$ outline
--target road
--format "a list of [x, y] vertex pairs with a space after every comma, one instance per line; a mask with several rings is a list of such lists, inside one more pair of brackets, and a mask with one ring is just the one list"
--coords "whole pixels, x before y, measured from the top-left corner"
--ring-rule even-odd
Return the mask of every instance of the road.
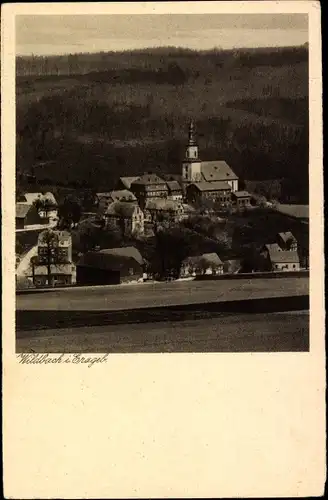
[[146, 283], [134, 285], [125, 285], [75, 288], [49, 291], [29, 294], [17, 295], [16, 300], [16, 309], [22, 311], [32, 310], [81, 311], [108, 311], [155, 306], [163, 306], [204, 303], [218, 301], [225, 301], [275, 297], [284, 297], [304, 295], [309, 294], [309, 279], [305, 277], [291, 277], [287, 276], [282, 278], [268, 279], [255, 279], [196, 281], [161, 283]]
[[136, 324], [82, 326], [77, 328], [68, 328], [22, 331], [17, 332], [16, 347], [16, 352], [83, 353], [129, 353], [192, 352], [275, 352], [308, 351], [309, 347], [309, 311], [304, 311], [284, 313], [223, 315], [219, 317], [203, 319]]

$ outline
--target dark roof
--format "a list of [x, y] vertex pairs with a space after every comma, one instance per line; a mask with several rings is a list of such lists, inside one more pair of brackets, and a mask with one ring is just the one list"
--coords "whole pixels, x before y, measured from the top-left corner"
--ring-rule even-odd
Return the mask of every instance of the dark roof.
[[107, 208], [105, 212], [105, 215], [109, 215], [125, 217], [132, 217], [135, 211], [137, 205], [135, 203], [119, 201], [114, 201], [114, 202], [110, 204]]
[[144, 185], [159, 184], [163, 184], [166, 188], [166, 181], [161, 178], [156, 174], [152, 173], [145, 173], [134, 181], [133, 180], [132, 184], [137, 185]]
[[272, 263], [299, 263], [299, 257], [297, 252], [295, 251], [273, 251], [269, 252], [270, 259]]
[[168, 181], [167, 184], [169, 191], [182, 191], [182, 188], [178, 181], [174, 180], [172, 181]]
[[226, 182], [221, 181], [207, 182], [203, 182], [196, 182], [190, 185], [196, 186], [195, 187], [200, 191], [214, 191], [227, 190], [231, 190], [231, 186]]
[[296, 240], [293, 234], [289, 231], [287, 232], [282, 232], [278, 233], [278, 235], [285, 243], [290, 240], [296, 241]]
[[28, 203], [24, 202], [17, 202], [16, 205], [16, 218], [25, 218], [30, 209], [31, 209], [32, 205]]
[[225, 161], [202, 161], [201, 164], [201, 172], [206, 182], [207, 181], [221, 181], [234, 180], [238, 180], [238, 177], [236, 175]]
[[129, 177], [130, 176], [126, 177], [120, 177], [120, 180], [122, 184], [127, 188], [125, 189], [130, 189], [132, 183], [138, 179], [139, 179], [139, 176]]
[[280, 252], [281, 250], [281, 249], [277, 243], [272, 243], [270, 244], [265, 244], [264, 247], [267, 251], [272, 252]]
[[125, 262], [132, 259], [136, 261], [139, 265], [143, 265], [143, 259], [139, 251], [134, 247], [121, 247], [123, 248], [104, 249], [104, 250], [88, 252], [81, 257], [77, 264], [78, 266], [83, 267], [91, 267], [99, 269], [108, 270], [120, 270], [123, 266]]
[[282, 214], [295, 218], [302, 219], [309, 219], [309, 205], [303, 205], [283, 204], [278, 204], [275, 208], [277, 209], [276, 210]]
[[237, 197], [238, 198], [239, 198], [251, 197], [251, 194], [249, 192], [245, 191], [237, 191], [233, 192], [233, 195]]

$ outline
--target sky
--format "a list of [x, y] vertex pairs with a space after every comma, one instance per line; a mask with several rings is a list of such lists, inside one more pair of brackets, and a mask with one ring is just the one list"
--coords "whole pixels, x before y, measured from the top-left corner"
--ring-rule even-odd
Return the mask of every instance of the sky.
[[128, 15], [119, 14], [115, 15], [20, 15], [16, 17], [16, 55], [49, 55], [87, 52], [116, 51], [165, 46], [173, 46], [204, 50], [211, 49], [215, 47], [225, 49], [233, 48], [293, 46], [302, 45], [308, 41], [308, 24], [307, 15], [301, 14], [192, 14]]

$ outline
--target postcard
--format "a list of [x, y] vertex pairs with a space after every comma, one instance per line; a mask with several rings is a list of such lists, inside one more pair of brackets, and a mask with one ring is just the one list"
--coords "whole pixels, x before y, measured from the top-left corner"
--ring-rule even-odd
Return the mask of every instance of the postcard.
[[320, 3], [308, 1], [218, 2], [190, 2], [5, 4], [2, 8], [2, 105], [3, 321], [4, 487], [7, 498], [207, 498], [322, 496], [325, 483], [325, 330], [323, 226], [323, 149]]

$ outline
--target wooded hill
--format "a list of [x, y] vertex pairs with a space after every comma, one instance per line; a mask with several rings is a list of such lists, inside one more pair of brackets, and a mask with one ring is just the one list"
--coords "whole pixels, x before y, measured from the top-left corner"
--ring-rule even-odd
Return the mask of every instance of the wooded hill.
[[219, 51], [198, 51], [170, 48], [138, 51], [41, 57], [17, 57], [17, 166], [19, 183], [26, 183], [26, 173], [33, 174], [39, 184], [85, 187], [101, 190], [112, 187], [119, 175], [134, 175], [148, 171], [179, 173], [183, 148], [187, 138], [187, 127], [191, 116], [196, 124], [201, 156], [202, 160], [225, 159], [241, 178], [252, 181], [284, 179], [281, 197], [295, 194], [300, 202], [306, 202], [308, 197], [308, 48], [304, 46], [296, 48]]

